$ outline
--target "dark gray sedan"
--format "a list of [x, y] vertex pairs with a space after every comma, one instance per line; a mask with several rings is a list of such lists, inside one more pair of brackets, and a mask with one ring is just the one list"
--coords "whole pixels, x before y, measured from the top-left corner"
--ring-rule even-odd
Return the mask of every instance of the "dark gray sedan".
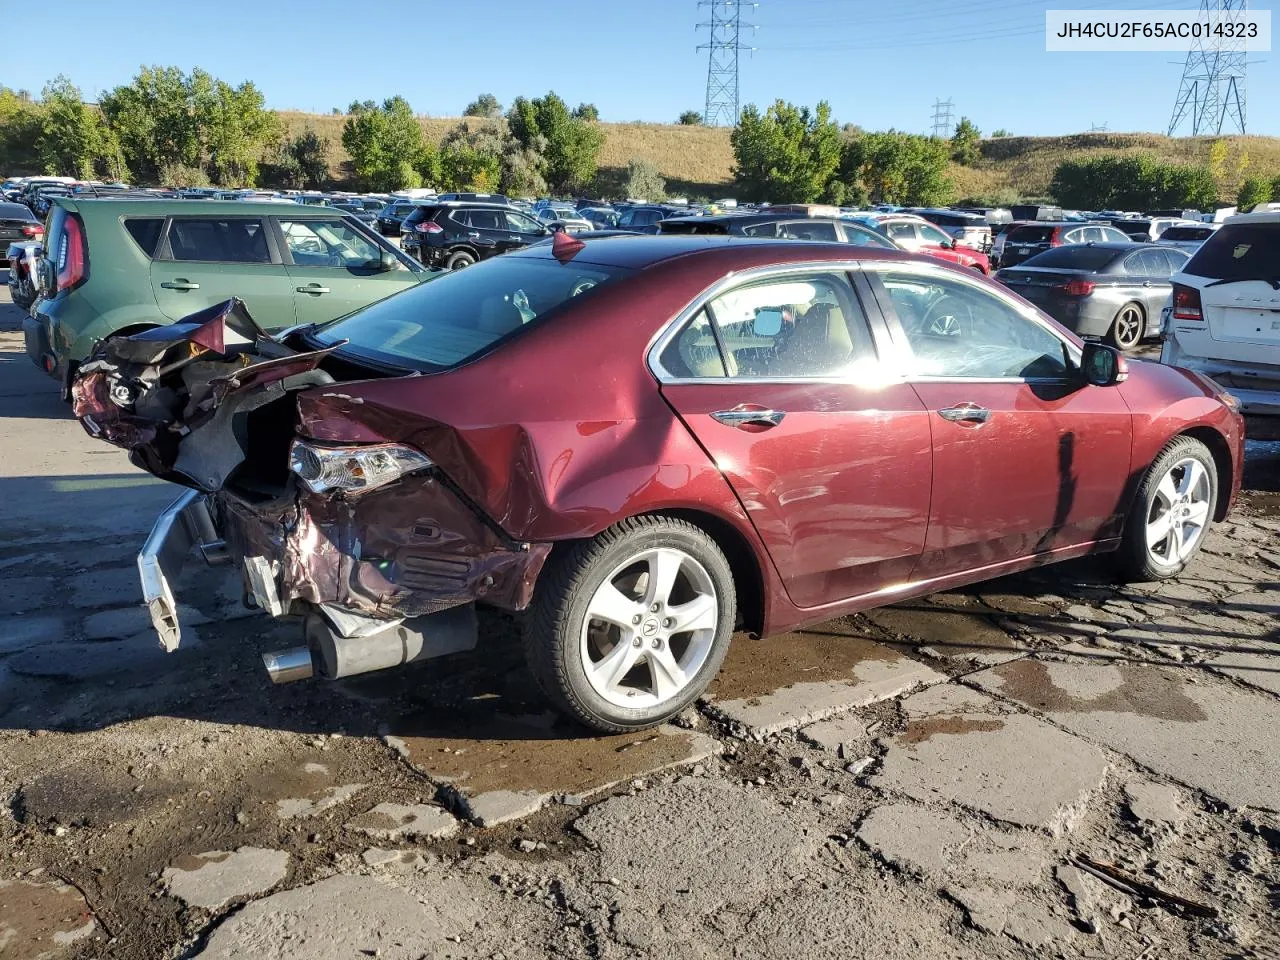
[[1171, 277], [1189, 258], [1180, 250], [1143, 243], [1111, 243], [1074, 244], [1048, 250], [1014, 267], [999, 270], [994, 277], [1081, 336], [1104, 338], [1121, 349], [1134, 348], [1144, 337], [1158, 335], [1161, 309], [1171, 292]]

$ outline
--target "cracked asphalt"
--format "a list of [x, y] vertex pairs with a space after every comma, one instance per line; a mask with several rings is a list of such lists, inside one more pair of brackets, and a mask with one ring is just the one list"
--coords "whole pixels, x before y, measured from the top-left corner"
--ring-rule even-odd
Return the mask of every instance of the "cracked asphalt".
[[158, 650], [140, 603], [133, 558], [155, 514], [177, 491], [134, 470], [121, 452], [89, 439], [22, 351], [19, 315], [0, 293], [0, 958], [506, 958], [1044, 958], [1278, 958], [1280, 953], [1280, 444], [1249, 444], [1244, 500], [1179, 581], [1117, 588], [1100, 560], [1079, 561], [850, 617], [763, 642], [736, 637], [723, 671], [702, 702], [666, 729], [619, 737], [593, 737], [552, 715], [525, 678], [513, 620], [487, 614], [478, 651], [347, 681], [271, 687], [258, 654], [295, 643], [295, 629], [248, 614], [223, 570], [188, 568], [179, 587], [185, 642], [172, 656]]

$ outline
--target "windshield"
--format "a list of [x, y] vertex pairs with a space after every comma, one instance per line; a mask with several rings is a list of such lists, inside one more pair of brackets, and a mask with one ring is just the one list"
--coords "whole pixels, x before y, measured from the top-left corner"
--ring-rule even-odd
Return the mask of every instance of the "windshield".
[[1274, 281], [1280, 278], [1280, 225], [1273, 223], [1228, 224], [1219, 230], [1203, 244], [1182, 270], [1193, 275], [1225, 281], [1262, 280]]
[[1212, 228], [1204, 227], [1170, 227], [1164, 231], [1161, 237], [1161, 241], [1201, 241], [1206, 239], [1215, 232]]
[[562, 304], [597, 287], [631, 275], [634, 271], [616, 267], [528, 258], [503, 257], [489, 260], [405, 291], [316, 330], [315, 339], [327, 345], [346, 339], [350, 341], [344, 352], [392, 366], [426, 371], [452, 367], [486, 350], [490, 345], [549, 313]]
[[1055, 227], [1051, 226], [1028, 225], [1016, 227], [1008, 234], [1007, 242], [1015, 244], [1022, 243], [1034, 244], [1050, 242]]
[[1117, 252], [1113, 249], [1101, 248], [1084, 245], [1068, 245], [1046, 251], [1028, 259], [1022, 266], [1029, 267], [1051, 267], [1075, 270], [1099, 270], [1117, 257]]

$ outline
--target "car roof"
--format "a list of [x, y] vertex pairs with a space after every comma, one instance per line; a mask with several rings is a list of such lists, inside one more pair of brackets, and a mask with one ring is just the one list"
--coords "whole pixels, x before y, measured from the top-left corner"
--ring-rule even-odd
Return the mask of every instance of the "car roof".
[[[115, 214], [139, 213], [154, 216], [173, 216], [187, 214], [201, 217], [216, 214], [228, 216], [281, 215], [285, 204], [269, 202], [226, 200], [206, 200], [195, 202], [180, 199], [174, 200], [165, 198], [132, 200], [70, 196], [56, 199], [55, 203], [72, 211], [106, 209]], [[314, 218], [327, 216], [336, 219], [347, 216], [347, 212], [325, 206], [295, 204], [298, 213]]]
[[[641, 269], [678, 258], [707, 256], [722, 261], [718, 269], [743, 269], [777, 263], [879, 259], [901, 260], [940, 264], [938, 259], [884, 248], [843, 244], [716, 235], [665, 235], [638, 234], [584, 239], [584, 247], [573, 259], [585, 263], [631, 269]], [[539, 243], [511, 252], [505, 256], [550, 259], [554, 257], [554, 243]]]
[[1240, 224], [1275, 223], [1280, 223], [1280, 210], [1274, 211], [1263, 211], [1245, 214], [1240, 214], [1227, 218], [1223, 225]]

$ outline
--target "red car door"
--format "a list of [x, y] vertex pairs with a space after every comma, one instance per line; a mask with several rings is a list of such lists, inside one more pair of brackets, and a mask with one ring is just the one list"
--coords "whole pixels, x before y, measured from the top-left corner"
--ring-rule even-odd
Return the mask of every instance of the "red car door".
[[931, 416], [934, 459], [930, 522], [922, 559], [913, 579], [931, 579], [1120, 535], [1124, 510], [1122, 498], [1130, 470], [1131, 415], [1118, 389], [1084, 385], [1071, 369], [1064, 348], [1067, 343], [1049, 323], [980, 281], [942, 269], [894, 264], [869, 273], [901, 350], [904, 372]]
[[931, 482], [929, 415], [909, 384], [885, 382], [860, 300], [844, 273], [772, 275], [748, 281], [713, 298], [662, 345], [657, 367], [664, 397], [720, 468], [751, 518], [794, 604], [811, 608], [866, 593], [907, 580], [925, 544]]

